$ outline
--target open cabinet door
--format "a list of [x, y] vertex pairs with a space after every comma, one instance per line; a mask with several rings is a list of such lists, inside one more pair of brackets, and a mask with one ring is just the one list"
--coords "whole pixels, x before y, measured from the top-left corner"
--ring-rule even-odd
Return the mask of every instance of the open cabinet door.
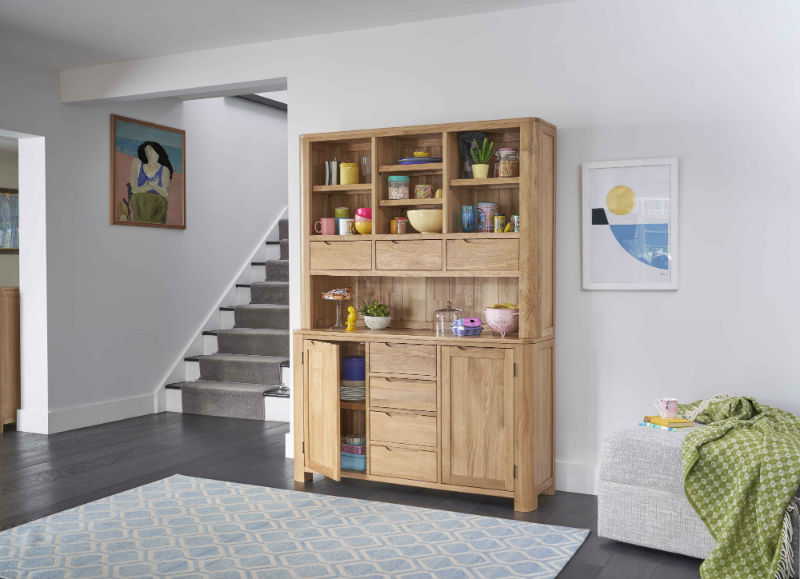
[[340, 367], [339, 346], [328, 342], [304, 340], [304, 364], [306, 391], [304, 414], [305, 418], [304, 423], [305, 463], [308, 468], [336, 481], [340, 481], [340, 428], [339, 383]]

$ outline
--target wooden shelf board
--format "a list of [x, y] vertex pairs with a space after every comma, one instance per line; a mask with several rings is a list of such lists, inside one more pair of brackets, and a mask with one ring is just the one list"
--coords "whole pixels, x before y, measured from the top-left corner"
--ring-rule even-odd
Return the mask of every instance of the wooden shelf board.
[[312, 187], [312, 192], [319, 193], [343, 193], [360, 194], [371, 190], [373, 184], [369, 183], [362, 183], [364, 184], [340, 185], [317, 185]]
[[345, 277], [349, 276], [372, 277], [429, 277], [433, 278], [437, 277], [450, 278], [487, 278], [491, 277], [496, 278], [515, 278], [519, 277], [519, 271], [471, 271], [453, 270], [447, 271], [429, 270], [340, 270], [311, 270], [308, 275], [315, 276], [322, 276]]
[[511, 178], [497, 178], [475, 179], [452, 179], [450, 182], [450, 187], [483, 188], [509, 188], [518, 187], [520, 184], [520, 177], [513, 177]]
[[356, 410], [360, 410], [365, 411], [366, 409], [366, 401], [352, 401], [340, 400], [339, 403], [340, 409]]
[[309, 236], [309, 240], [313, 243], [318, 242], [349, 242], [371, 240], [373, 236], [372, 234], [330, 235], [326, 235], [314, 234]]
[[443, 202], [443, 198], [435, 199], [429, 198], [431, 199], [386, 199], [380, 200], [379, 204], [381, 207], [394, 206], [411, 206], [426, 205], [441, 206]]
[[298, 330], [298, 333], [325, 337], [321, 339], [330, 340], [365, 341], [365, 339], [375, 341], [384, 341], [388, 339], [394, 341], [406, 340], [412, 342], [434, 342], [449, 345], [469, 346], [470, 344], [479, 345], [493, 345], [531, 343], [539, 340], [519, 338], [517, 334], [506, 334], [504, 339], [498, 334], [494, 334], [488, 327], [484, 327], [482, 334], [478, 336], [472, 336], [456, 337], [451, 335], [443, 336], [436, 336], [432, 329], [390, 328], [383, 330], [371, 330], [367, 328], [358, 328], [353, 332], [324, 329]]
[[379, 166], [379, 173], [441, 173], [444, 164], [440, 162], [438, 163], [425, 163], [405, 165], [383, 165]]
[[460, 233], [451, 233], [445, 234], [445, 239], [485, 239], [483, 238], [492, 239], [519, 239], [520, 235], [520, 232], [497, 233], [493, 232], [489, 233]]

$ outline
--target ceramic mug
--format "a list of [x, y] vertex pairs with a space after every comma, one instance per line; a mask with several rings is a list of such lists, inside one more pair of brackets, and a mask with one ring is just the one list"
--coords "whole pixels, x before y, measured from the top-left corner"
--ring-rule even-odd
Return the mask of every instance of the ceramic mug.
[[343, 218], [345, 219], [350, 217], [350, 212], [349, 208], [344, 206], [334, 208], [334, 216], [337, 218]]
[[326, 235], [336, 235], [336, 222], [335, 218], [320, 218], [314, 225], [314, 230], [317, 234]]
[[653, 401], [654, 406], [657, 408], [659, 416], [662, 418], [676, 418], [678, 409], [678, 400], [675, 398], [660, 398]]
[[349, 219], [339, 219], [339, 235], [351, 235], [356, 233], [355, 226], [355, 220], [351, 218]]

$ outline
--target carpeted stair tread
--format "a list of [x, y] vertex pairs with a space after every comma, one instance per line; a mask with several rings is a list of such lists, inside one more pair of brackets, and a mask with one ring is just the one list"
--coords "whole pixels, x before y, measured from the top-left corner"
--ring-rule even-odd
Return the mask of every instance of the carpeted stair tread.
[[182, 413], [237, 418], [242, 418], [258, 420], [265, 420], [265, 412], [263, 399], [266, 392], [279, 388], [280, 386], [235, 382], [208, 380], [202, 380], [193, 382], [185, 382], [181, 385]]
[[290, 331], [286, 329], [262, 328], [234, 328], [226, 330], [220, 330], [217, 334], [218, 349], [220, 353], [226, 353], [271, 356], [279, 356], [288, 357], [290, 348]]
[[281, 383], [281, 364], [287, 356], [269, 356], [245, 354], [219, 353], [199, 357], [201, 380], [210, 380], [258, 384], [273, 385]]
[[289, 264], [288, 260], [269, 260], [265, 262], [266, 270], [266, 281], [289, 281]]
[[234, 319], [236, 328], [262, 328], [285, 329], [289, 329], [289, 306], [278, 304], [245, 304], [234, 307]]
[[255, 282], [250, 284], [251, 304], [265, 304], [288, 305], [289, 301], [289, 283], [285, 281], [266, 281], [262, 282]]
[[280, 260], [289, 260], [289, 239], [282, 239], [280, 242]]
[[279, 231], [279, 239], [281, 240], [288, 239], [289, 236], [288, 231], [288, 219], [282, 219], [278, 221]]
[[192, 389], [233, 394], [238, 393], [244, 394], [257, 393], [262, 395], [279, 389], [281, 385], [270, 385], [220, 381], [206, 380], [198, 380], [198, 381], [175, 383], [174, 387], [182, 390], [187, 389]]

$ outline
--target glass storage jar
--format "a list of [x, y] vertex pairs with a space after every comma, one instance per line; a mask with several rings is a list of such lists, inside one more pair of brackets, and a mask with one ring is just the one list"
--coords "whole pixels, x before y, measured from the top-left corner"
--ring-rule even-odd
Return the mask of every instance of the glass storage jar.
[[410, 180], [408, 176], [400, 175], [393, 175], [388, 177], [388, 195], [389, 199], [409, 199], [409, 184]]
[[518, 150], [511, 148], [501, 148], [498, 150], [497, 159], [498, 168], [497, 175], [499, 177], [515, 177], [519, 176], [519, 159]]
[[462, 318], [462, 310], [455, 308], [453, 308], [451, 302], [448, 301], [443, 309], [439, 309], [434, 312], [434, 330], [436, 336], [445, 336], [451, 334], [451, 326], [454, 321]]

